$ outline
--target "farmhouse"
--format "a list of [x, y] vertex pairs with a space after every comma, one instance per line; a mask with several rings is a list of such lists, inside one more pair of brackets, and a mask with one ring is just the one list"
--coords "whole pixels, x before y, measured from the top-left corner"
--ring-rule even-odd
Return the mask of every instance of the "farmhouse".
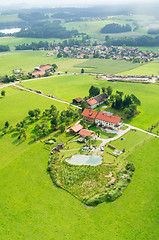
[[75, 134], [79, 132], [83, 127], [82, 125], [78, 124], [74, 126], [69, 129], [69, 131], [71, 134]]
[[103, 94], [100, 94], [87, 100], [87, 104], [89, 108], [93, 109], [104, 103], [108, 98], [108, 95], [105, 93], [101, 93]]
[[119, 127], [119, 122], [121, 118], [116, 116], [111, 115], [109, 116], [105, 113], [99, 112], [97, 116], [96, 115], [95, 124], [100, 125], [100, 126], [109, 128], [113, 129], [118, 130], [120, 126]]
[[37, 71], [35, 72], [33, 72], [32, 75], [36, 77], [44, 76], [45, 72], [48, 71], [53, 71], [54, 69], [52, 66], [48, 65], [40, 65], [40, 67], [37, 67], [33, 68]]
[[89, 109], [84, 109], [83, 113], [82, 111], [83, 120], [89, 123], [95, 123], [95, 119], [98, 113], [99, 112]]
[[92, 110], [88, 109], [84, 109], [83, 113], [82, 111], [83, 121], [85, 121], [90, 123], [94, 123], [98, 126], [104, 127], [116, 130], [119, 130], [121, 125], [120, 122], [121, 118], [116, 116], [110, 115], [106, 114], [108, 113], [99, 112]]

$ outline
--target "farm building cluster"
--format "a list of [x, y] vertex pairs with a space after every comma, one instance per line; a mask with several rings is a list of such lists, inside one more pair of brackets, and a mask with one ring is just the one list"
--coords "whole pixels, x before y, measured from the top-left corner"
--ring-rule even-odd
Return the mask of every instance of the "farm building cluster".
[[84, 109], [83, 113], [82, 111], [83, 121], [93, 124], [97, 124], [95, 125], [100, 126], [104, 128], [110, 128], [108, 129], [118, 130], [122, 127], [122, 123], [120, 122], [121, 118], [122, 117], [115, 116], [105, 112], [99, 112], [89, 109]]

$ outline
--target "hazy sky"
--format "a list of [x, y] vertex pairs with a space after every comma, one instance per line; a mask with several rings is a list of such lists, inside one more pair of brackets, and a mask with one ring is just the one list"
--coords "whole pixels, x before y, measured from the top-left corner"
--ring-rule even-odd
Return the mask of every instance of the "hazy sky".
[[83, 7], [87, 6], [96, 5], [100, 5], [115, 4], [119, 4], [138, 3], [148, 3], [157, 2], [157, 0], [108, 0], [110, 1], [106, 0], [10, 0], [4, 1], [0, 0], [0, 5], [6, 6], [9, 5], [13, 5], [18, 4], [22, 5], [24, 4], [29, 6], [33, 6], [33, 5], [38, 7], [43, 6], [55, 7], [70, 6], [79, 6], [79, 5]]

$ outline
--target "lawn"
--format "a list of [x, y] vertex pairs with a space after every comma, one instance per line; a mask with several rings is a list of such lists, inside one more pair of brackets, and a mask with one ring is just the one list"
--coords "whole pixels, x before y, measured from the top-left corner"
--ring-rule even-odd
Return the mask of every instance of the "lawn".
[[159, 63], [155, 62], [151, 62], [146, 64], [145, 64], [141, 66], [135, 68], [131, 70], [125, 71], [120, 72], [121, 75], [159, 75]]

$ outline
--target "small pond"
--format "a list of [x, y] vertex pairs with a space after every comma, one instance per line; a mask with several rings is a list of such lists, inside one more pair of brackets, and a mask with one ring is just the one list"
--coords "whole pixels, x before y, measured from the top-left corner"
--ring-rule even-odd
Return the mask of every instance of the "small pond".
[[75, 165], [89, 165], [94, 166], [98, 165], [102, 163], [102, 157], [98, 155], [89, 155], [79, 154], [75, 154], [77, 155], [73, 155], [71, 158], [67, 158], [66, 161], [67, 162], [70, 164]]

